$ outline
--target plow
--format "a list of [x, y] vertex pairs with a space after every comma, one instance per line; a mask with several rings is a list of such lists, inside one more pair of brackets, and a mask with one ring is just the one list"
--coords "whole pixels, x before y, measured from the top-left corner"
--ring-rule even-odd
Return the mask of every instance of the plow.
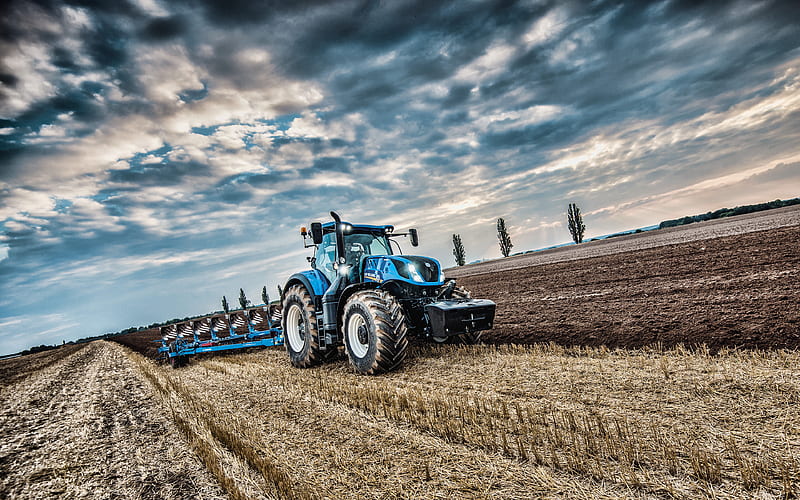
[[279, 326], [280, 312], [276, 306], [265, 305], [228, 313], [211, 315], [161, 327], [161, 340], [156, 341], [161, 344], [158, 350], [162, 358], [175, 368], [185, 365], [191, 355], [247, 348], [283, 345], [283, 337]]
[[206, 316], [162, 327], [159, 354], [174, 367], [181, 367], [192, 355], [253, 347], [284, 345], [292, 366], [299, 368], [307, 368], [338, 359], [344, 353], [356, 372], [367, 375], [384, 373], [399, 368], [406, 356], [410, 336], [430, 342], [472, 344], [480, 342], [482, 332], [492, 328], [496, 305], [491, 300], [474, 298], [453, 280], [446, 280], [441, 264], [434, 258], [403, 254], [397, 238], [408, 238], [413, 248], [419, 245], [418, 231], [396, 232], [394, 226], [354, 224], [342, 221], [337, 213], [331, 212], [332, 222], [314, 222], [300, 230], [305, 248], [314, 249], [308, 259], [311, 268], [294, 274], [286, 281], [279, 303]]

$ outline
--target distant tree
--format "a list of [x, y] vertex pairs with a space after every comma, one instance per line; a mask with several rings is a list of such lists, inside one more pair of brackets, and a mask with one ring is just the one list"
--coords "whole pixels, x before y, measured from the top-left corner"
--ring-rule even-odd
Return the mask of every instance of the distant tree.
[[461, 238], [459, 234], [453, 234], [453, 243], [454, 247], [453, 252], [456, 262], [458, 266], [463, 266], [465, 263], [465, 250]]
[[229, 305], [225, 296], [223, 296], [222, 299], [222, 307], [226, 314], [227, 313], [229, 312]]
[[282, 300], [283, 296], [283, 290], [281, 286], [279, 285], [277, 285], [278, 295], [280, 300]]
[[583, 240], [585, 229], [580, 208], [575, 204], [571, 202], [568, 206], [568, 228], [574, 242], [577, 244], [581, 243]]
[[508, 257], [513, 246], [512, 242], [507, 230], [505, 222], [503, 218], [498, 218], [497, 223], [497, 234], [502, 255], [505, 257]]
[[263, 303], [266, 305], [270, 304], [269, 303], [269, 295], [268, 295], [266, 286], [263, 286], [261, 294]]
[[239, 299], [238, 299], [242, 309], [246, 309], [250, 303], [250, 302], [247, 298], [243, 289], [241, 288], [240, 287], [240, 292]]

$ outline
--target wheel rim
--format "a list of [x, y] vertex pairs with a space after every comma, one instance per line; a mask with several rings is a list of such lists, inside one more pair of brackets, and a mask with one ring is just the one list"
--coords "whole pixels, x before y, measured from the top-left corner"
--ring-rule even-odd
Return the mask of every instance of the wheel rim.
[[295, 304], [291, 304], [287, 313], [286, 326], [286, 330], [285, 334], [289, 344], [293, 351], [300, 352], [303, 348], [305, 344], [305, 323], [303, 320], [300, 307]]
[[351, 315], [348, 320], [347, 327], [348, 344], [353, 355], [358, 358], [362, 358], [367, 354], [369, 347], [369, 334], [364, 317], [359, 312]]
[[447, 342], [448, 338], [449, 337], [442, 337], [434, 336], [432, 337], [431, 337], [434, 342], [439, 343], [443, 343]]

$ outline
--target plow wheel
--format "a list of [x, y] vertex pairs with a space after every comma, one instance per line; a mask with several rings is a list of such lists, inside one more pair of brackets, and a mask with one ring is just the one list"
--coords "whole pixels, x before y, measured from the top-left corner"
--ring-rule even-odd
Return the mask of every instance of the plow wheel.
[[174, 356], [168, 358], [168, 362], [172, 368], [179, 368], [187, 364], [188, 358], [187, 356]]
[[361, 374], [372, 375], [391, 371], [401, 364], [406, 355], [408, 343], [405, 315], [399, 302], [390, 294], [381, 290], [368, 290], [354, 293], [348, 300], [344, 308], [342, 326], [346, 348], [350, 364]]
[[335, 347], [330, 347], [324, 352], [320, 348], [315, 306], [312, 298], [304, 286], [296, 285], [286, 290], [282, 311], [281, 323], [284, 334], [284, 343], [292, 365], [299, 368], [310, 367], [334, 359], [339, 355]]

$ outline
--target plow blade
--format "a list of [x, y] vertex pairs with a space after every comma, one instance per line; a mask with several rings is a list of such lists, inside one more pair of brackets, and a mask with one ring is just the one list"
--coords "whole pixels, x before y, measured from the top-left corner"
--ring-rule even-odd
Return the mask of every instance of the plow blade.
[[[221, 314], [215, 314], [161, 327], [162, 339], [158, 341], [161, 345], [158, 350], [162, 358], [168, 361], [174, 366], [180, 366], [185, 362], [188, 356], [202, 353], [231, 350], [251, 347], [283, 345], [283, 336], [279, 326], [280, 310], [272, 306], [262, 306]], [[278, 322], [274, 321], [277, 315]]]

